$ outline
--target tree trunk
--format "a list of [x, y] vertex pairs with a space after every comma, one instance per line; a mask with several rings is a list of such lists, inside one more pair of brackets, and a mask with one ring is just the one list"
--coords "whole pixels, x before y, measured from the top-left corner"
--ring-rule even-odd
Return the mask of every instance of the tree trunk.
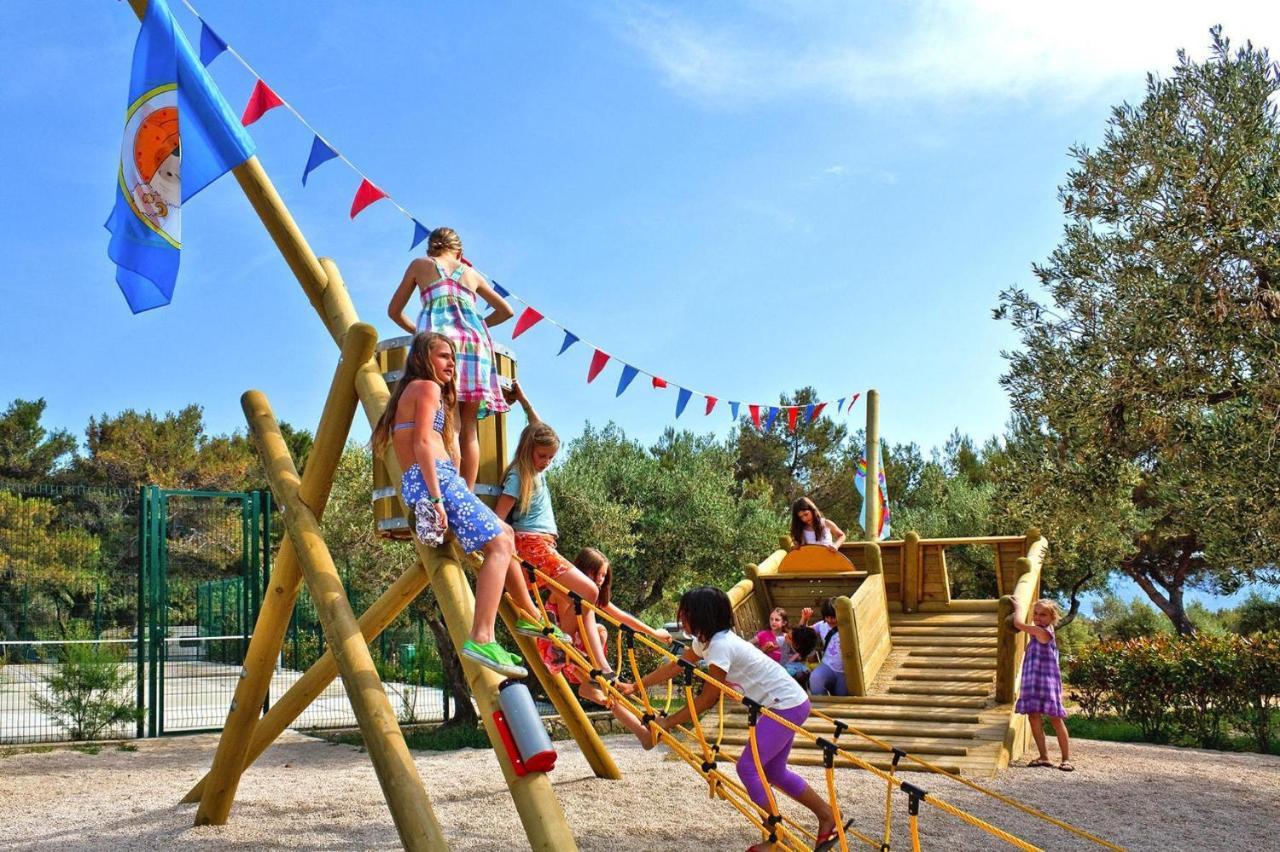
[[1081, 604], [1079, 596], [1080, 590], [1084, 585], [1092, 579], [1095, 573], [1094, 571], [1089, 571], [1074, 584], [1071, 590], [1070, 597], [1070, 604], [1068, 612], [1059, 622], [1057, 626], [1059, 628], [1064, 627], [1072, 622], [1077, 615]]
[[633, 602], [631, 612], [638, 615], [646, 610], [661, 599], [663, 594], [666, 577], [660, 576], [650, 584], [648, 592], [643, 595]]
[[433, 605], [430, 613], [425, 620], [435, 639], [438, 655], [441, 661], [445, 680], [445, 689], [452, 698], [453, 714], [446, 724], [473, 727], [479, 725], [479, 718], [472, 703], [461, 663], [438, 605], [433, 600]]
[[[1140, 554], [1125, 560], [1121, 567], [1125, 574], [1133, 579], [1147, 595], [1150, 600], [1170, 619], [1179, 635], [1193, 635], [1196, 631], [1186, 612], [1184, 605], [1184, 592], [1189, 555], [1185, 554], [1179, 560], [1179, 564], [1172, 572], [1171, 578], [1166, 578], [1158, 568], [1150, 564], [1151, 559]], [[1158, 582], [1164, 591], [1157, 587]]]

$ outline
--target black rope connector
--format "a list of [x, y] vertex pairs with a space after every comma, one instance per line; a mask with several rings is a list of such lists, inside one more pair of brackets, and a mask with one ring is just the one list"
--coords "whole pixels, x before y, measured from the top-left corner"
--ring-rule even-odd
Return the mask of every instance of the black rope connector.
[[916, 816], [919, 812], [919, 803], [927, 797], [927, 792], [912, 784], [902, 781], [901, 786], [902, 791], [908, 794], [909, 800], [909, 815]]
[[575, 614], [579, 616], [583, 614], [583, 597], [578, 593], [571, 590], [569, 592], [569, 596], [574, 606]]
[[901, 759], [906, 756], [906, 752], [899, 748], [895, 747], [892, 750], [893, 757], [892, 762], [892, 767], [896, 769]]
[[770, 814], [765, 820], [763, 825], [767, 828], [772, 828], [782, 822], [782, 817], [778, 814]]
[[641, 720], [643, 726], [648, 728], [648, 725], [656, 720], [655, 714], [651, 712], [647, 712], [642, 715]]
[[744, 696], [742, 700], [748, 711], [748, 723], [749, 727], [754, 727], [758, 722], [760, 713], [763, 708], [761, 704], [749, 698]]
[[880, 852], [889, 852], [891, 846], [887, 843], [883, 842], [879, 846]]
[[625, 645], [629, 650], [634, 650], [636, 646], [635, 641], [635, 637], [636, 631], [628, 625], [620, 624], [619, 629], [624, 639]]
[[684, 675], [683, 682], [683, 686], [692, 686], [693, 684], [695, 666], [692, 662], [680, 657], [677, 661], [683, 670]]
[[536, 566], [526, 560], [521, 559], [521, 566], [524, 568], [528, 575], [528, 583], [531, 585], [536, 585], [537, 579], [537, 570]]
[[839, 720], [834, 720], [833, 725], [835, 730], [833, 736], [833, 740], [838, 740], [842, 734], [850, 727], [847, 723]]
[[604, 675], [604, 670], [597, 668], [592, 668], [589, 673], [590, 678], [593, 680]]
[[837, 746], [832, 742], [824, 738], [819, 737], [816, 741], [823, 751], [824, 768], [834, 768], [834, 760], [837, 750]]
[[716, 743], [711, 746], [711, 750], [717, 755], [719, 755], [721, 747], [719, 743]]
[[701, 765], [701, 770], [704, 774], [709, 773], [717, 768], [717, 763], [714, 761], [704, 761]]

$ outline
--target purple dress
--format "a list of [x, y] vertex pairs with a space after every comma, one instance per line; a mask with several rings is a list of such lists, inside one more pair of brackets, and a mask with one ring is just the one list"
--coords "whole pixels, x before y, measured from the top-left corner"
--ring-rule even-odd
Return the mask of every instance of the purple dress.
[[1046, 627], [1051, 637], [1048, 642], [1043, 643], [1033, 636], [1029, 636], [1022, 666], [1020, 692], [1014, 711], [1020, 714], [1039, 713], [1050, 717], [1063, 718], [1067, 716], [1062, 700], [1062, 689], [1058, 651], [1053, 627]]

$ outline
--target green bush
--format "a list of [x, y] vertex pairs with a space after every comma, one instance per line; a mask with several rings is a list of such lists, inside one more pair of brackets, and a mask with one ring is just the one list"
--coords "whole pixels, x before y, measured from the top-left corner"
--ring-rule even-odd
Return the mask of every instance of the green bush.
[[68, 733], [73, 740], [94, 740], [122, 724], [137, 721], [141, 714], [133, 694], [134, 676], [123, 663], [124, 651], [116, 647], [100, 648], [86, 644], [65, 645], [55, 672], [44, 679], [49, 691], [49, 696], [33, 695], [31, 701], [38, 709], [54, 718]]
[[1259, 751], [1270, 751], [1273, 721], [1280, 698], [1280, 632], [1250, 637], [1207, 635], [1178, 638], [1159, 636], [1104, 643], [1087, 650], [1068, 662], [1066, 672], [1072, 695], [1090, 720], [1111, 714], [1137, 726], [1145, 740], [1155, 742], [1179, 741], [1216, 749], [1226, 743], [1232, 730], [1247, 731]]

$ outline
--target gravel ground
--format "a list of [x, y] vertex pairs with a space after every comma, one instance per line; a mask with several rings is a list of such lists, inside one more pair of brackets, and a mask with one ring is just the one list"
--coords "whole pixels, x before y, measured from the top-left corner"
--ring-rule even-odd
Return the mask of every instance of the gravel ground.
[[[191, 827], [195, 806], [174, 804], [209, 766], [217, 738], [211, 735], [139, 741], [135, 752], [106, 747], [97, 756], [64, 749], [0, 758], [0, 849], [254, 849], [397, 849], [397, 838], [367, 756], [355, 747], [332, 744], [290, 732], [245, 774], [229, 824], [219, 827]], [[993, 787], [1130, 849], [1276, 849], [1280, 812], [1280, 757], [1077, 740], [1073, 745], [1076, 773], [1015, 767], [989, 783]], [[625, 777], [619, 782], [596, 780], [570, 742], [562, 743], [559, 764], [552, 774], [555, 790], [582, 850], [739, 850], [759, 838], [727, 803], [712, 801], [687, 767], [641, 750], [629, 736], [606, 738]], [[415, 759], [453, 850], [500, 850], [528, 848], [491, 751], [470, 749], [449, 753], [420, 753]], [[1052, 849], [1096, 848], [954, 783], [913, 774], [909, 780], [1037, 845]], [[841, 771], [838, 780], [844, 810], [866, 834], [879, 834], [883, 818], [884, 783], [856, 771]], [[1007, 848], [955, 818], [924, 805], [921, 811], [921, 846], [938, 849]], [[903, 801], [896, 802], [894, 848], [908, 848]], [[799, 769], [815, 784], [821, 782], [821, 770]]]

